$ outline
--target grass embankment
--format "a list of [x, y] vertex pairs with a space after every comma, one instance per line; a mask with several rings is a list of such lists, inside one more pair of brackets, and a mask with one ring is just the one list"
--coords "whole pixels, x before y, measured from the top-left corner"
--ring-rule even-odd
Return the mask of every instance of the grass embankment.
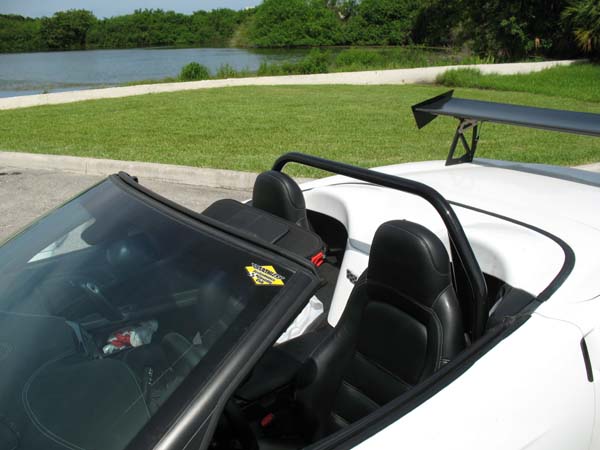
[[[429, 86], [295, 86], [291, 87], [243, 87], [149, 95], [4, 111], [0, 111], [0, 148], [5, 150], [156, 162], [253, 171], [266, 170], [284, 151], [300, 151], [363, 166], [373, 166], [413, 161], [445, 158], [457, 123], [451, 118], [439, 118], [422, 131], [417, 130], [411, 114], [410, 105], [443, 92], [445, 88]], [[483, 126], [478, 155], [483, 157], [568, 165], [596, 162], [600, 159], [599, 141], [593, 138], [491, 124]], [[458, 89], [456, 96], [554, 108], [563, 108], [600, 113], [600, 104], [558, 97], [467, 89]], [[304, 169], [296, 174], [315, 175], [313, 171]]]
[[[483, 75], [478, 69], [459, 69], [448, 71], [438, 77], [437, 82], [445, 86], [482, 89], [489, 89], [499, 91], [525, 92], [549, 96], [571, 98], [585, 101], [600, 102], [600, 64], [579, 63], [568, 66], [562, 66], [544, 70], [536, 73], [527, 74], [505, 75], [489, 74]], [[562, 108], [570, 108], [569, 104], [563, 104]]]

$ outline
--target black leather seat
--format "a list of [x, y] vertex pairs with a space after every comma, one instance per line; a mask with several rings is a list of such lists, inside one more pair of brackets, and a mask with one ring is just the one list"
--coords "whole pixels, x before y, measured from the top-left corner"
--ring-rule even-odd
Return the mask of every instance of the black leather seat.
[[443, 244], [432, 232], [420, 225], [406, 221], [393, 221], [382, 224], [377, 231], [372, 245], [368, 268], [355, 285], [341, 319], [330, 335], [314, 352], [301, 371], [297, 399], [309, 433], [307, 439], [312, 442], [360, 419], [386, 403], [399, 396], [443, 366], [464, 348], [464, 338], [461, 311], [451, 281], [449, 257]]
[[309, 223], [307, 217], [305, 201], [303, 194], [297, 183], [290, 177], [283, 173], [272, 170], [261, 173], [257, 178], [254, 185], [252, 203], [253, 206], [285, 219], [307, 229], [310, 229]]

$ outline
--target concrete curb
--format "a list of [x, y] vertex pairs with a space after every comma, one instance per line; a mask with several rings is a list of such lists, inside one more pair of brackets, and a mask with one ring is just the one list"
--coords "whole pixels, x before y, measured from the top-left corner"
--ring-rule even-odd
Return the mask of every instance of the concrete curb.
[[[0, 151], [0, 166], [25, 169], [50, 170], [97, 176], [107, 176], [122, 171], [141, 178], [171, 183], [203, 187], [237, 190], [251, 190], [258, 173], [238, 171], [153, 163], [67, 156]], [[600, 162], [574, 167], [583, 170], [600, 173]], [[312, 178], [294, 178], [300, 183], [312, 181]]]
[[448, 70], [462, 68], [473, 68], [478, 69], [483, 73], [512, 74], [535, 72], [555, 66], [573, 64], [575, 60], [525, 63], [489, 64], [431, 67], [376, 71], [350, 72], [309, 75], [298, 75], [267, 77], [257, 77], [189, 82], [167, 83], [107, 88], [13, 97], [0, 99], [0, 110], [12, 109], [36, 106], [60, 104], [96, 99], [117, 98], [155, 93], [240, 86], [273, 86], [296, 85], [332, 85], [336, 84], [355, 85], [376, 85], [428, 83], [434, 83], [437, 76]]
[[574, 168], [578, 169], [593, 172], [600, 173], [600, 163], [591, 163], [593, 164], [589, 164], [577, 166]]
[[[98, 176], [107, 176], [122, 171], [137, 176], [141, 179], [151, 179], [164, 182], [223, 189], [244, 190], [252, 189], [257, 173], [217, 169], [199, 168], [194, 167], [131, 161], [123, 161], [80, 157], [10, 152], [0, 151], [0, 166], [7, 166], [13, 168], [51, 170]], [[299, 179], [300, 183], [307, 179]]]

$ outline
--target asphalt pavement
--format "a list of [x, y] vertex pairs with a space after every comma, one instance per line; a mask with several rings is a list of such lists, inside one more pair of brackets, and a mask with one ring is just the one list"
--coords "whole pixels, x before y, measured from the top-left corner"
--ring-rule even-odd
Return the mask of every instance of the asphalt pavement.
[[[47, 212], [53, 209], [104, 178], [99, 176], [74, 174], [57, 171], [47, 171], [4, 167], [0, 167], [0, 242]], [[211, 203], [222, 198], [230, 198], [241, 200], [250, 198], [250, 192], [245, 190], [218, 189], [162, 182], [140, 178], [140, 183], [163, 196], [196, 211], [202, 211]]]

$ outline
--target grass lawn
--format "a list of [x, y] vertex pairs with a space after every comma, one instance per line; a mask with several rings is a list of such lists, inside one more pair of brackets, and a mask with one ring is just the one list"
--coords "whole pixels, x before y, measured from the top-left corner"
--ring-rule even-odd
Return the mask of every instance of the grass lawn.
[[[450, 118], [438, 118], [425, 129], [417, 131], [411, 114], [410, 105], [444, 92], [447, 88], [437, 86], [294, 86], [290, 87], [246, 87], [147, 95], [5, 111], [0, 111], [0, 149], [5, 150], [144, 161], [254, 171], [266, 170], [280, 154], [289, 151], [300, 151], [364, 166], [372, 166], [420, 160], [445, 159], [457, 122]], [[600, 161], [600, 140], [593, 138], [491, 124], [483, 125], [478, 157], [571, 165]], [[470, 98], [600, 113], [600, 103], [562, 98], [556, 96], [486, 90], [458, 89], [455, 95]], [[312, 171], [305, 170], [296, 174], [315, 175]]]
[[[445, 86], [523, 92], [569, 98], [585, 101], [600, 102], [600, 64], [579, 63], [568, 66], [563, 66], [547, 69], [536, 73], [528, 74], [505, 75], [489, 74], [483, 75], [478, 69], [457, 69], [446, 72], [439, 77], [437, 81]], [[566, 103], [563, 108], [568, 108], [570, 104]]]

